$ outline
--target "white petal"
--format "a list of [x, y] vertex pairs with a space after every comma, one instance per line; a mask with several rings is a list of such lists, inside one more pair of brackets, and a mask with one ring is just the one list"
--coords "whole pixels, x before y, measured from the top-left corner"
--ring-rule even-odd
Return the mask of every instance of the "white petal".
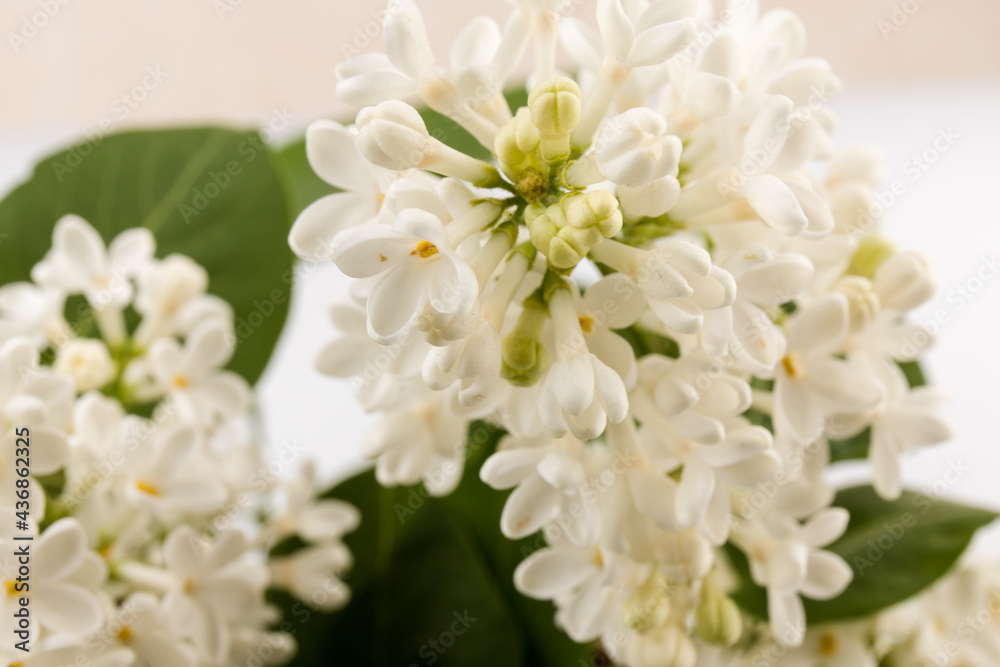
[[762, 174], [750, 178], [744, 187], [749, 205], [768, 225], [786, 236], [797, 236], [808, 227], [809, 221], [794, 193], [786, 183], [777, 177], [769, 174]]
[[762, 105], [756, 117], [750, 126], [744, 141], [744, 156], [757, 164], [757, 170], [765, 170], [774, 162], [787, 138], [794, 106], [792, 100], [780, 95], [770, 96]]
[[768, 589], [768, 610], [771, 631], [776, 638], [785, 645], [794, 647], [801, 645], [805, 632], [805, 614], [802, 602], [797, 593]]
[[678, 531], [684, 529], [678, 517], [676, 506], [678, 499], [678, 485], [674, 480], [662, 474], [657, 474], [645, 471], [634, 470], [628, 474], [629, 487], [633, 501], [640, 512], [654, 521], [665, 530]]
[[392, 0], [384, 16], [383, 33], [383, 44], [390, 62], [398, 69], [416, 80], [420, 80], [432, 73], [434, 59], [428, 39], [422, 14], [412, 0]]
[[480, 470], [480, 478], [487, 484], [495, 489], [505, 489], [513, 487], [535, 472], [536, 465], [546, 454], [546, 448], [526, 447], [497, 451], [486, 460]]
[[407, 76], [393, 70], [383, 70], [358, 74], [342, 80], [337, 83], [335, 90], [337, 97], [345, 103], [353, 106], [364, 107], [376, 105], [386, 100], [403, 99], [408, 97], [416, 92], [418, 88], [418, 83]]
[[309, 163], [318, 176], [328, 183], [341, 189], [374, 194], [377, 185], [368, 163], [363, 157], [357, 147], [356, 132], [332, 120], [321, 120], [313, 123], [308, 127], [306, 134], [306, 150]]
[[825, 509], [818, 512], [803, 526], [802, 538], [810, 547], [823, 547], [833, 542], [844, 534], [848, 526], [850, 517], [849, 512], [843, 508], [836, 507]]
[[515, 584], [520, 592], [535, 599], [553, 599], [562, 594], [570, 592], [590, 577], [596, 575], [599, 571], [593, 557], [584, 549], [548, 548], [534, 553], [517, 566], [514, 576]]
[[624, 65], [628, 59], [635, 36], [633, 27], [621, 4], [621, 0], [598, 0], [597, 7], [597, 22], [604, 43], [609, 52], [620, 64]]
[[679, 522], [686, 527], [694, 526], [700, 522], [706, 511], [715, 489], [716, 479], [714, 472], [711, 468], [700, 461], [689, 459], [685, 462], [678, 490], [676, 509]]
[[530, 535], [538, 530], [554, 515], [558, 508], [561, 494], [539, 476], [531, 476], [520, 485], [508, 497], [501, 516], [501, 529], [504, 535], [511, 539], [518, 539]]
[[847, 334], [849, 323], [848, 306], [846, 297], [838, 293], [827, 293], [817, 299], [797, 315], [790, 325], [787, 336], [788, 349], [813, 354], [832, 353], [842, 344]]
[[826, 600], [836, 597], [844, 591], [853, 578], [853, 573], [849, 565], [839, 556], [827, 551], [819, 551], [811, 554], [809, 558], [807, 575], [801, 589], [802, 594], [813, 599]]
[[389, 272], [372, 288], [367, 305], [369, 321], [372, 330], [378, 338], [388, 340], [402, 333], [413, 323], [422, 311], [426, 300], [427, 285], [416, 263], [408, 262], [403, 266]]
[[626, 63], [626, 67], [633, 68], [664, 63], [686, 47], [695, 38], [696, 28], [694, 21], [688, 17], [682, 20], [666, 22], [643, 31], [636, 35]]
[[140, 228], [135, 228], [122, 231], [111, 243], [108, 251], [111, 268], [131, 275], [151, 260], [155, 251], [156, 243], [152, 233], [148, 229]]
[[551, 387], [560, 406], [568, 413], [574, 415], [580, 415], [593, 403], [595, 390], [595, 371], [590, 355], [584, 354], [578, 354], [556, 362], [550, 370]]
[[389, 226], [378, 224], [346, 229], [335, 237], [330, 257], [344, 273], [353, 278], [366, 278], [377, 275], [391, 268], [408, 257], [417, 244], [417, 240], [401, 235]]
[[345, 229], [357, 226], [372, 219], [378, 213], [370, 194], [347, 192], [327, 195], [311, 203], [299, 214], [292, 227], [289, 237], [289, 243], [293, 251], [300, 257], [307, 260], [317, 261], [329, 257], [334, 245], [333, 239]]
[[34, 592], [31, 599], [32, 604], [43, 625], [54, 632], [86, 636], [98, 630], [102, 624], [103, 616], [101, 609], [96, 599], [92, 594], [81, 587], [71, 584], [48, 582], [33, 586]]
[[86, 536], [82, 526], [75, 518], [64, 518], [55, 522], [44, 531], [36, 544], [32, 560], [32, 574], [40, 580], [54, 581], [66, 578], [76, 570], [83, 561], [86, 551]]

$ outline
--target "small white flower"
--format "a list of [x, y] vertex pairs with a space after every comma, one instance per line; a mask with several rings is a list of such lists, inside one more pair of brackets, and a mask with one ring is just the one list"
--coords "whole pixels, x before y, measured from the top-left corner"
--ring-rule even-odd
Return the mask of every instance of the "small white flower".
[[747, 553], [753, 578], [756, 583], [767, 588], [770, 625], [772, 632], [777, 639], [788, 646], [797, 646], [802, 643], [805, 632], [805, 614], [799, 594], [815, 599], [830, 599], [841, 594], [853, 577], [851, 567], [838, 555], [821, 549], [841, 536], [848, 526], [849, 514], [841, 508], [830, 508], [819, 512], [802, 525], [793, 519], [772, 515], [765, 518], [766, 524], [757, 523], [746, 526], [735, 536], [738, 545]]
[[796, 315], [788, 328], [786, 353], [775, 369], [774, 400], [774, 418], [777, 431], [789, 435], [799, 443], [809, 442], [820, 435], [825, 417], [838, 412], [849, 413], [863, 412], [876, 406], [883, 397], [883, 387], [860, 366], [833, 356], [847, 338], [849, 323], [847, 300], [842, 294], [830, 293], [819, 298]]
[[441, 496], [454, 490], [461, 478], [464, 462], [468, 420], [457, 413], [456, 406], [451, 405], [445, 392], [430, 392], [431, 396], [406, 409], [390, 413], [367, 432], [361, 443], [361, 454], [377, 460], [375, 471], [378, 482], [384, 486], [409, 485], [422, 481], [432, 495]]
[[237, 530], [231, 529], [220, 534], [213, 543], [207, 543], [192, 527], [181, 525], [170, 532], [163, 545], [163, 560], [174, 581], [164, 600], [164, 609], [170, 621], [182, 636], [190, 637], [204, 658], [213, 661], [224, 661], [229, 653], [231, 638], [231, 624], [256, 620], [263, 614], [263, 591], [267, 578], [263, 567], [242, 560], [247, 548], [246, 538]]
[[391, 342], [413, 325], [427, 303], [440, 313], [459, 315], [469, 312], [479, 293], [479, 285], [474, 272], [453, 250], [449, 241], [447, 229], [436, 216], [419, 209], [406, 209], [399, 214], [393, 226], [372, 225], [345, 230], [335, 239], [332, 259], [344, 273], [355, 278], [380, 277], [369, 294], [367, 303], [369, 330], [373, 337], [381, 342]]
[[785, 336], [763, 308], [774, 308], [792, 300], [805, 289], [814, 273], [812, 265], [807, 258], [794, 254], [775, 254], [764, 244], [748, 244], [722, 264], [736, 280], [737, 296], [731, 307], [707, 312], [705, 316], [705, 329], [702, 334], [702, 342], [710, 352], [718, 356], [729, 350], [758, 377], [768, 377], [785, 353]]
[[608, 240], [591, 250], [593, 258], [610, 266], [632, 279], [645, 296], [650, 307], [659, 319], [670, 329], [679, 333], [693, 334], [699, 331], [703, 323], [703, 311], [731, 306], [736, 297], [736, 284], [731, 275], [723, 269], [714, 265], [708, 252], [692, 243], [676, 240], [667, 240], [646, 251], [630, 247], [612, 240]]
[[219, 417], [231, 417], [245, 410], [250, 401], [250, 391], [245, 381], [234, 373], [220, 369], [233, 355], [235, 339], [218, 320], [209, 320], [194, 329], [181, 347], [173, 338], [157, 339], [146, 354], [149, 369], [157, 384], [157, 390], [178, 401], [183, 409], [206, 424]]
[[99, 340], [78, 338], [68, 341], [58, 349], [54, 369], [58, 372], [73, 378], [76, 384], [77, 391], [82, 393], [95, 389], [100, 389], [113, 379], [116, 373], [116, 367], [105, 344]]
[[123, 474], [125, 496], [134, 506], [148, 509], [168, 523], [188, 514], [207, 515], [218, 509], [226, 499], [225, 489], [216, 476], [208, 467], [199, 465], [204, 444], [198, 432], [189, 426], [158, 429], [149, 442], [131, 452], [126, 461], [127, 470]]
[[546, 438], [533, 442], [518, 441], [507, 437], [483, 465], [480, 472], [481, 479], [495, 489], [506, 489], [517, 486], [507, 499], [501, 518], [501, 531], [510, 539], [518, 539], [532, 534], [554, 519], [570, 541], [579, 547], [595, 542], [600, 528], [599, 510], [593, 496], [583, 492], [589, 481], [588, 464], [592, 471], [598, 469], [603, 462], [600, 453], [589, 452], [581, 442], [571, 437], [554, 440]]
[[[287, 590], [300, 599], [322, 611], [330, 612], [344, 606], [350, 598], [350, 589], [338, 578], [353, 565], [352, 554], [340, 541], [303, 548], [289, 556], [271, 560], [268, 565], [273, 586]], [[325, 593], [321, 597], [318, 592]]]
[[[7, 629], [17, 625], [17, 619], [13, 616], [21, 597], [29, 598], [32, 620], [51, 632], [85, 636], [94, 632], [101, 626], [103, 615], [94, 590], [103, 583], [107, 573], [103, 560], [88, 548], [85, 532], [76, 518], [63, 518], [52, 524], [30, 546], [30, 575], [18, 582], [20, 564], [16, 553], [28, 543], [4, 540], [1, 571], [8, 592], [3, 597], [3, 612]], [[36, 628], [31, 637], [37, 636]]]
[[549, 303], [555, 335], [555, 360], [543, 381], [540, 395], [539, 412], [543, 424], [550, 435], [560, 437], [569, 429], [576, 437], [585, 440], [600, 436], [608, 422], [617, 423], [625, 419], [628, 411], [627, 389], [622, 378], [588, 349], [570, 291], [564, 288], [554, 290]]
[[138, 274], [137, 283], [138, 287], [134, 307], [143, 317], [135, 333], [135, 340], [142, 345], [148, 345], [158, 338], [169, 336], [187, 337], [201, 323], [212, 318], [231, 324], [234, 316], [231, 306], [220, 298], [206, 293], [208, 285], [208, 272], [186, 256], [173, 254], [148, 266]]
[[306, 147], [309, 164], [320, 178], [342, 191], [319, 198], [303, 210], [295, 221], [289, 236], [289, 243], [297, 255], [305, 259], [315, 260], [327, 257], [336, 234], [345, 229], [374, 221], [381, 212], [387, 189], [394, 175], [374, 165], [363, 157], [357, 146], [357, 131], [330, 120], [321, 120], [310, 125], [306, 134]]

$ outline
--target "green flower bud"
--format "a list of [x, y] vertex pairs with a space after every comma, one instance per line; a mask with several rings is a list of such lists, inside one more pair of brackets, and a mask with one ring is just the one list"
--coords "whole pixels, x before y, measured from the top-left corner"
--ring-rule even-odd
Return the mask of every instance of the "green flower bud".
[[564, 159], [569, 155], [571, 148], [570, 134], [580, 121], [582, 110], [582, 98], [579, 88], [575, 82], [564, 76], [553, 81], [537, 85], [530, 93], [528, 103], [531, 121], [538, 130], [540, 135], [539, 152], [542, 159], [548, 162], [555, 162]]
[[897, 249], [889, 240], [880, 234], [874, 233], [862, 239], [859, 244], [846, 273], [872, 279], [879, 266], [886, 260], [896, 254]]
[[624, 610], [626, 624], [639, 633], [644, 633], [663, 624], [668, 617], [670, 609], [670, 589], [668, 580], [663, 574], [654, 569], [645, 582], [641, 585], [625, 603]]
[[503, 171], [512, 181], [517, 182], [526, 169], [533, 168], [544, 174], [545, 167], [537, 156], [540, 137], [538, 130], [532, 123], [528, 109], [521, 107], [514, 118], [509, 121], [500, 129], [494, 141], [494, 150], [500, 166]]
[[580, 121], [582, 110], [582, 97], [578, 85], [572, 80], [566, 77], [559, 77], [555, 81], [542, 83], [535, 86], [530, 93], [528, 103], [532, 121], [542, 135], [567, 133], [572, 131]]
[[734, 601], [723, 593], [711, 574], [704, 580], [699, 603], [696, 609], [696, 622], [698, 633], [704, 641], [710, 644], [725, 646], [731, 646], [738, 641], [742, 633], [742, 618], [739, 610]]
[[502, 376], [516, 386], [532, 386], [547, 372], [549, 364], [548, 352], [540, 340], [542, 331], [548, 318], [548, 312], [540, 292], [536, 292], [527, 298], [514, 329], [502, 340]]

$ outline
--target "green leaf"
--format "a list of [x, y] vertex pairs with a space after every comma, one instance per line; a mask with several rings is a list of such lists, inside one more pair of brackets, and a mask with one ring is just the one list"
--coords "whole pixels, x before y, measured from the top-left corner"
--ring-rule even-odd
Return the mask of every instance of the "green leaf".
[[[887, 501], [879, 497], [869, 485], [840, 490], [833, 504], [850, 511], [850, 523], [845, 534], [828, 548], [845, 559], [854, 572], [854, 579], [842, 595], [830, 601], [803, 599], [809, 625], [864, 618], [920, 593], [948, 572], [966, 549], [978, 529], [993, 521], [998, 515], [993, 512], [945, 501], [936, 497], [905, 491], [897, 501]], [[732, 597], [746, 611], [763, 619], [767, 618], [765, 590], [751, 582], [747, 561], [743, 553], [730, 544], [725, 548], [743, 583]]]
[[[352, 591], [352, 601], [345, 609], [331, 614], [319, 613], [283, 594], [271, 593], [284, 610], [284, 630], [294, 633], [301, 649], [292, 665], [328, 664], [330, 655], [336, 655], [338, 663], [364, 667], [392, 667], [433, 664], [448, 667], [478, 664], [532, 667], [589, 664], [591, 648], [574, 644], [554, 625], [552, 604], [526, 599], [513, 589], [513, 570], [524, 556], [545, 544], [540, 536], [517, 542], [508, 541], [499, 531], [499, 519], [505, 495], [492, 490], [477, 478], [480, 464], [494, 450], [501, 433], [492, 427], [476, 423], [470, 428], [469, 457], [463, 480], [456, 491], [446, 498], [432, 498], [420, 487], [387, 489], [379, 487], [371, 472], [362, 473], [338, 485], [326, 495], [353, 503], [362, 511], [362, 526], [344, 539], [354, 555], [355, 565], [345, 578]], [[460, 619], [477, 619], [463, 629]], [[285, 543], [281, 548], [285, 553], [294, 546]]]
[[292, 283], [292, 256], [287, 244], [288, 206], [270, 153], [256, 134], [213, 127], [152, 131], [137, 131], [106, 136], [50, 156], [37, 165], [32, 177], [0, 202], [0, 284], [28, 280], [31, 268], [50, 247], [53, 226], [64, 214], [75, 213], [90, 222], [107, 243], [125, 229], [142, 226], [155, 233], [159, 258], [174, 253], [187, 255], [206, 268], [210, 276], [209, 291], [229, 302], [236, 314], [238, 346], [229, 367], [253, 383], [262, 372], [277, 341], [286, 316]]
[[910, 387], [915, 388], [928, 385], [922, 368], [919, 361], [909, 361], [905, 362], [897, 362], [904, 374]]

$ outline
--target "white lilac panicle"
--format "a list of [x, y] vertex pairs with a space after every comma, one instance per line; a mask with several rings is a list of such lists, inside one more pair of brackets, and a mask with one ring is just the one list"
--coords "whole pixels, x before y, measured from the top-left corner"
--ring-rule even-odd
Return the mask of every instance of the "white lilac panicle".
[[[309, 160], [321, 177], [342, 189], [304, 211], [289, 238], [304, 258], [325, 253], [353, 282], [350, 299], [333, 306], [330, 317], [341, 334], [316, 357], [321, 372], [353, 382], [363, 407], [379, 419], [362, 445], [383, 485], [424, 483], [434, 495], [451, 492], [462, 474], [468, 428], [499, 428], [508, 434], [479, 472], [485, 484], [510, 491], [499, 529], [511, 539], [542, 531], [549, 544], [520, 565], [514, 582], [524, 594], [555, 602], [557, 623], [576, 641], [600, 640], [606, 653], [625, 666], [739, 664], [734, 644], [781, 641], [789, 664], [813, 664], [816, 653], [865, 665], [873, 646], [857, 628], [807, 631], [801, 599], [838, 596], [853, 575], [826, 547], [844, 531], [848, 521], [823, 473], [831, 458], [829, 440], [868, 436], [876, 491], [890, 500], [901, 494], [903, 454], [949, 438], [938, 391], [909, 385], [899, 364], [917, 360], [931, 338], [907, 316], [932, 296], [936, 279], [920, 254], [898, 250], [879, 234], [869, 209], [884, 173], [877, 149], [834, 147], [835, 116], [824, 106], [841, 84], [826, 61], [806, 55], [805, 26], [788, 10], [761, 12], [756, 2], [727, 2], [719, 13], [700, 0], [598, 0], [596, 30], [552, 1], [517, 0], [506, 24], [477, 18], [457, 35], [449, 64], [436, 59], [418, 3], [392, 0], [384, 16], [385, 54], [357, 54], [337, 68], [340, 99], [361, 108], [353, 127], [319, 120], [306, 135]], [[718, 549], [726, 542], [747, 553], [756, 583], [768, 588], [771, 628], [741, 614], [726, 593], [728, 568]], [[478, 140], [475, 157], [450, 147], [414, 106], [421, 103], [451, 118]], [[531, 52], [526, 105], [514, 109], [499, 91]], [[310, 561], [280, 575], [291, 589], [309, 578]], [[332, 551], [310, 562], [336, 562]]]
[[[251, 389], [244, 379], [224, 368], [234, 351], [233, 308], [210, 293], [207, 271], [185, 256], [156, 257], [153, 237], [145, 230], [126, 230], [106, 249], [100, 235], [82, 219], [70, 215], [56, 223], [52, 248], [31, 274], [39, 282], [7, 285], [0, 296], [0, 423], [4, 446], [0, 459], [1, 514], [8, 526], [21, 526], [31, 545], [30, 591], [22, 581], [16, 548], [27, 543], [4, 538], [0, 574], [8, 594], [3, 596], [5, 635], [14, 638], [21, 599], [30, 600], [30, 658], [6, 642], [0, 652], [12, 664], [91, 664], [118, 667], [154, 664], [188, 667], [246, 663], [265, 641], [282, 660], [294, 654], [294, 639], [270, 630], [275, 618], [263, 595], [268, 587], [281, 588], [329, 611], [346, 604], [350, 592], [340, 578], [353, 564], [341, 537], [358, 526], [358, 510], [344, 502], [321, 500], [310, 468], [292, 480], [261, 485], [258, 472], [268, 465], [253, 426]], [[296, 535], [307, 547], [268, 562], [269, 547]], [[14, 459], [21, 437], [30, 441], [30, 472]], [[74, 312], [63, 312], [66, 298], [81, 293], [87, 302]], [[28, 493], [30, 507], [15, 504], [17, 493]], [[137, 324], [127, 324], [126, 308], [140, 315]], [[329, 592], [321, 601], [316, 590]]]

